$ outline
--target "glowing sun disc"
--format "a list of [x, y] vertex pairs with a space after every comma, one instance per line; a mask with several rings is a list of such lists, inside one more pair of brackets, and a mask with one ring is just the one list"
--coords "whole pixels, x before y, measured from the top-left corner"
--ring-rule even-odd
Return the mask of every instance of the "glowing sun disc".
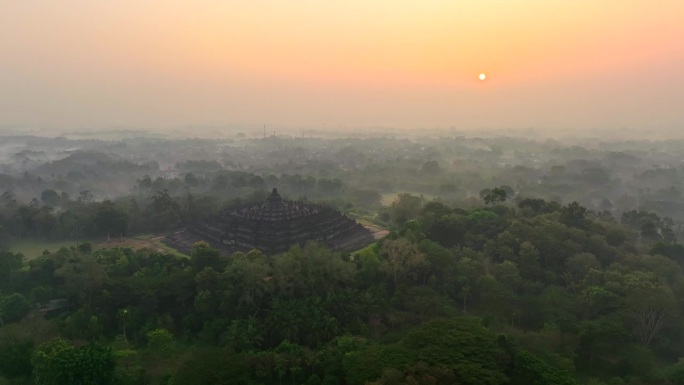
[[482, 73], [480, 74], [479, 75], [479, 80], [484, 81], [486, 78], [486, 74]]

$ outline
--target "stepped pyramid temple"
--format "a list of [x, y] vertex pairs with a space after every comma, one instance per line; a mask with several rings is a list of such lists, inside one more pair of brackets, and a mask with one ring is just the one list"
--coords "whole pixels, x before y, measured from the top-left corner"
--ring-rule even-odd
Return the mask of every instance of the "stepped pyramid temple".
[[168, 244], [183, 251], [188, 252], [195, 241], [203, 240], [226, 252], [245, 251], [258, 248], [267, 254], [276, 254], [288, 250], [290, 246], [312, 240], [323, 242], [336, 251], [355, 251], [375, 241], [370, 231], [355, 221], [326, 206], [293, 201], [282, 200], [275, 187], [267, 200], [261, 204], [247, 205], [224, 211], [197, 225], [189, 227], [186, 231], [171, 235], [165, 240]]

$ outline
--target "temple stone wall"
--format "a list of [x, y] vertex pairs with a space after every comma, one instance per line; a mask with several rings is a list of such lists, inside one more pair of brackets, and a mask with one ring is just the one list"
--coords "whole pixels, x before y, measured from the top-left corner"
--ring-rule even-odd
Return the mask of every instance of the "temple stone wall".
[[[372, 243], [374, 239], [369, 231], [361, 225], [331, 208], [324, 206], [295, 201], [284, 201], [274, 188], [272, 193], [263, 204], [247, 205], [230, 210], [226, 210], [198, 225], [190, 227], [184, 235], [172, 237], [170, 242], [182, 243], [183, 236], [209, 242], [212, 246], [229, 252], [259, 249], [268, 254], [282, 253], [295, 244], [302, 244], [311, 240], [320, 241], [337, 251], [353, 251]], [[176, 244], [176, 247], [184, 246]]]

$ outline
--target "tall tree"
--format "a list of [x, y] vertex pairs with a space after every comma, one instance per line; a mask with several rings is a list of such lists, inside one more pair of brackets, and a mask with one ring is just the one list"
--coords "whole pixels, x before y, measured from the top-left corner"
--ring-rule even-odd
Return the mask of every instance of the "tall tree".
[[15, 379], [19, 380], [23, 379], [26, 380], [30, 378], [32, 371], [31, 356], [34, 346], [32, 340], [19, 340], [12, 337], [0, 339], [0, 374], [6, 378], [11, 380]]
[[425, 255], [417, 249], [417, 247], [404, 237], [396, 240], [389, 240], [384, 242], [381, 248], [381, 253], [386, 257], [381, 266], [381, 270], [388, 274], [395, 286], [402, 280], [410, 275], [417, 277], [421, 272], [421, 268], [426, 267], [427, 263]]
[[112, 235], [117, 235], [121, 236], [125, 234], [128, 226], [128, 216], [124, 211], [118, 208], [110, 201], [104, 201], [95, 214], [93, 220], [97, 230], [100, 235], [107, 235], [108, 239]]
[[24, 255], [20, 253], [14, 253], [7, 251], [3, 252], [0, 247], [0, 289], [6, 289], [12, 286], [14, 277], [23, 266], [24, 260]]
[[501, 203], [505, 201], [509, 197], [505, 189], [500, 187], [497, 187], [492, 189], [485, 189], [481, 190], [479, 195], [483, 199], [486, 204], [492, 204]]
[[59, 205], [60, 201], [60, 195], [55, 190], [49, 189], [45, 189], [41, 194], [41, 200], [44, 204], [52, 206], [56, 206]]
[[66, 384], [89, 385], [105, 385], [112, 384], [114, 380], [115, 361], [111, 348], [96, 344], [92, 344], [77, 348], [70, 343], [60, 339], [56, 339], [39, 346], [33, 353], [31, 362], [34, 368], [34, 381], [36, 385], [62, 385]]
[[417, 218], [422, 207], [422, 201], [420, 197], [414, 196], [407, 193], [400, 193], [390, 206], [389, 211], [392, 222], [398, 226], [403, 226], [408, 221]]

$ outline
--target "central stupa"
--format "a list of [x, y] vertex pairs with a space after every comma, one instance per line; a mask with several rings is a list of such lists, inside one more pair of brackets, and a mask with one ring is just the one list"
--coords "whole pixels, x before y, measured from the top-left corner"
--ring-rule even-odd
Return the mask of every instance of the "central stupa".
[[260, 204], [243, 206], [223, 211], [200, 224], [187, 230], [199, 240], [204, 240], [216, 247], [230, 252], [259, 249], [268, 254], [277, 254], [285, 251], [294, 244], [302, 244], [311, 240], [323, 242], [335, 251], [351, 251], [359, 249], [373, 242], [374, 238], [368, 230], [358, 223], [328, 206], [283, 200], [275, 187], [266, 201]]

